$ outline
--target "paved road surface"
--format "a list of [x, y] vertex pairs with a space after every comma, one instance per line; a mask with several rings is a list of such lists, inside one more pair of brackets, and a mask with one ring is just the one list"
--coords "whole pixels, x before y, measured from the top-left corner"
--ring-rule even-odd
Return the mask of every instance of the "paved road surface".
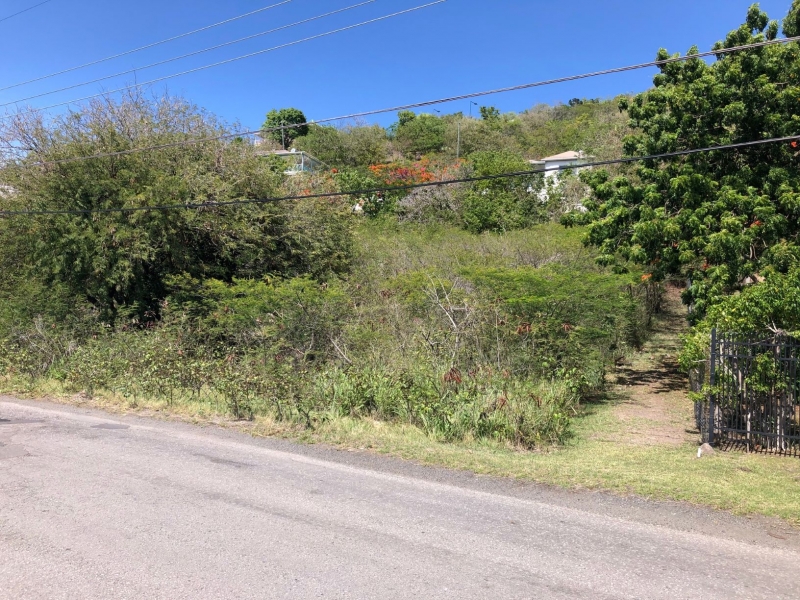
[[676, 504], [662, 504], [595, 494], [580, 494], [426, 468], [379, 457], [252, 439], [241, 434], [0, 398], [0, 598], [92, 599], [341, 598], [592, 598], [800, 598], [800, 541], [795, 533], [773, 522], [744, 520]]

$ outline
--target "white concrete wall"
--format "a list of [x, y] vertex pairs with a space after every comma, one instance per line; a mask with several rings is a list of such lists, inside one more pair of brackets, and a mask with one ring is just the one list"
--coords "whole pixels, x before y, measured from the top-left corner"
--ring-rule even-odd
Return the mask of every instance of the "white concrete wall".
[[561, 171], [566, 168], [574, 168], [579, 171], [581, 161], [572, 159], [570, 160], [548, 161], [543, 165], [545, 170], [544, 174], [546, 178], [558, 177]]
[[556, 187], [559, 183], [560, 175], [564, 169], [571, 168], [576, 174], [582, 172], [581, 164], [586, 161], [579, 159], [564, 159], [566, 160], [547, 161], [542, 165], [535, 165], [541, 168], [544, 168], [545, 186], [539, 193], [539, 198], [543, 204], [549, 201], [548, 186]]

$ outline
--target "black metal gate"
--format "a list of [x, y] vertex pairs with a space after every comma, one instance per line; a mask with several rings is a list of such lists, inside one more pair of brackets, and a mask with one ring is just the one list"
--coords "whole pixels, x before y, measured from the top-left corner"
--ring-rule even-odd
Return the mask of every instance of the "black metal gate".
[[709, 377], [709, 393], [703, 420], [703, 433], [709, 443], [742, 448], [752, 451], [800, 455], [800, 383], [798, 379], [798, 363], [800, 352], [800, 341], [785, 335], [747, 335], [719, 333], [715, 330], [712, 334]]

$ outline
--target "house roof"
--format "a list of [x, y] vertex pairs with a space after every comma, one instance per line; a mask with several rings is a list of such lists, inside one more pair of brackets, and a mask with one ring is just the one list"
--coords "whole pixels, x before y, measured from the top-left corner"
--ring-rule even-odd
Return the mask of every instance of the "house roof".
[[555, 155], [543, 158], [542, 161], [546, 161], [548, 162], [552, 161], [575, 160], [579, 159], [584, 158], [583, 154], [579, 152], [572, 151], [568, 151]]
[[265, 154], [269, 154], [279, 156], [293, 156], [300, 155], [305, 153], [301, 151], [291, 150], [277, 149], [279, 150], [269, 150], [262, 152]]

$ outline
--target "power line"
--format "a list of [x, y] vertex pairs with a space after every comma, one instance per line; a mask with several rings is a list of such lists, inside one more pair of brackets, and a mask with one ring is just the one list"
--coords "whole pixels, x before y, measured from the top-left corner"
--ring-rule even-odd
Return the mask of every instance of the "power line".
[[158, 46], [173, 41], [180, 39], [218, 27], [253, 15], [273, 9], [293, 1], [294, 0], [285, 0], [279, 3], [260, 8], [250, 12], [231, 18], [188, 32], [130, 50], [63, 70], [0, 88], [0, 92], [43, 80], [82, 69]]
[[377, 0], [366, 0], [366, 1], [319, 15], [231, 41], [153, 63], [80, 83], [67, 86], [51, 91], [41, 93], [17, 100], [0, 104], [3, 107], [54, 94], [76, 88], [95, 83], [173, 62], [222, 48], [305, 24], [354, 9], [374, 2]]
[[548, 172], [590, 168], [646, 161], [660, 160], [704, 153], [760, 146], [773, 143], [788, 142], [800, 140], [800, 135], [782, 137], [713, 146], [696, 149], [688, 149], [652, 155], [619, 158], [592, 162], [579, 165], [545, 168], [492, 175], [461, 178], [388, 187], [371, 188], [341, 192], [330, 192], [257, 199], [246, 199], [198, 203], [93, 209], [47, 210], [10, 211], [0, 210], [0, 217], [55, 215], [78, 215], [177, 210], [193, 210], [207, 208], [231, 207], [256, 204], [262, 204], [294, 200], [358, 196], [442, 186], [529, 176]]
[[800, 36], [796, 36], [711, 51], [700, 54], [677, 57], [599, 71], [501, 88], [464, 94], [455, 96], [354, 113], [296, 124], [289, 124], [266, 129], [248, 130], [214, 136], [191, 139], [143, 147], [47, 161], [39, 161], [30, 164], [37, 166], [47, 166], [94, 159], [117, 157], [147, 151], [168, 149], [178, 147], [279, 131], [317, 124], [336, 122], [417, 108], [422, 108], [461, 100], [478, 98], [490, 95], [534, 88], [565, 82], [651, 67], [659, 67], [669, 64], [714, 55], [726, 54], [774, 45], [800, 41]]
[[445, 2], [448, 0], [435, 0], [435, 1], [408, 9], [319, 34], [240, 56], [150, 80], [145, 82], [127, 86], [109, 91], [95, 94], [72, 100], [34, 109], [35, 110], [46, 110], [108, 95], [122, 91], [143, 87], [181, 76], [228, 64], [238, 61], [311, 41], [346, 31], [434, 6]]
[[[729, 48], [725, 48], [694, 54], [587, 73], [526, 84], [457, 96], [449, 98], [407, 105], [393, 109], [383, 109], [376, 111], [369, 111], [343, 117], [339, 117], [316, 122], [325, 122], [342, 119], [363, 117], [390, 111], [428, 106], [439, 103], [455, 101], [561, 83], [636, 70], [656, 66], [663, 66], [670, 63], [721, 55], [748, 49], [753, 49], [792, 42], [800, 40], [800, 35]], [[265, 50], [213, 64], [126, 87], [31, 110], [46, 110], [148, 85], [172, 78], [261, 54], [329, 35], [348, 29], [344, 28]], [[16, 102], [47, 95], [116, 76], [108, 77], [24, 99]], [[435, 2], [381, 18], [388, 18], [443, 2], [447, 0]], [[353, 25], [351, 28], [361, 26], [373, 21]], [[258, 132], [244, 132], [239, 135], [253, 134]], [[142, 68], [148, 68], [162, 63], [156, 63]], [[133, 72], [138, 69], [133, 69], [119, 75]], [[0, 108], [14, 103], [0, 104]], [[299, 124], [290, 127], [303, 126]]]
[[44, 0], [44, 1], [15, 13], [0, 19], [0, 23], [1, 23], [39, 7], [52, 1], [53, 0]]

